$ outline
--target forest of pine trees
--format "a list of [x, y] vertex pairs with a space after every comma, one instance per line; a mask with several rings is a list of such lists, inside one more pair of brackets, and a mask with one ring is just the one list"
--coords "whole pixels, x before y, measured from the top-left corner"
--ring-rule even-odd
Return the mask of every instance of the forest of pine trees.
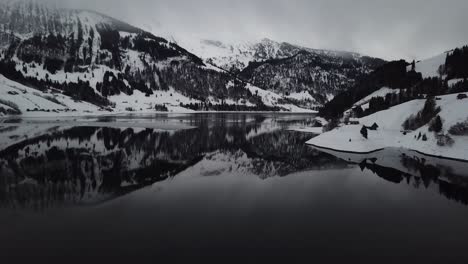
[[63, 84], [52, 81], [47, 78], [44, 80], [40, 80], [33, 77], [26, 77], [20, 72], [16, 70], [16, 66], [15, 62], [9, 61], [0, 61], [0, 73], [4, 75], [5, 77], [20, 83], [27, 86], [43, 91], [52, 88], [63, 91], [65, 95], [67, 95], [77, 100], [81, 100], [89, 102], [98, 106], [107, 106], [111, 105], [108, 99], [103, 97], [96, 93], [92, 87], [90, 87], [89, 81], [85, 81], [79, 80], [75, 83], [72, 82]]
[[[447, 75], [446, 81], [438, 77], [427, 78], [423, 79], [420, 73], [415, 72], [415, 62], [412, 63], [412, 69], [409, 71], [405, 70], [408, 65], [405, 61], [392, 62], [385, 65], [374, 72], [367, 76], [354, 87], [337, 96], [322, 109], [321, 108], [320, 114], [328, 118], [335, 118], [339, 117], [356, 102], [382, 87], [387, 87], [394, 88], [396, 92], [392, 94], [388, 94], [384, 97], [376, 97], [371, 99], [369, 103], [369, 108], [364, 111], [360, 106], [353, 109], [354, 115], [358, 117], [366, 116], [415, 99], [420, 99], [454, 93], [468, 92], [468, 82], [465, 76], [468, 66], [468, 51], [468, 47], [456, 50], [447, 56], [447, 65], [443, 70]], [[454, 85], [449, 86], [447, 80], [456, 78], [465, 78]]]
[[[437, 116], [437, 115], [441, 110], [437, 105], [435, 98], [431, 97], [427, 99], [423, 109], [421, 111], [410, 117], [404, 122], [403, 127], [406, 130], [415, 130], [427, 124]], [[437, 126], [440, 124], [435, 124], [433, 128], [435, 131], [436, 129], [440, 131]]]
[[[407, 71], [408, 64], [402, 60], [387, 63], [368, 75], [361, 78], [355, 86], [338, 95], [331, 101], [324, 106], [320, 111], [320, 115], [329, 118], [336, 118], [342, 116], [343, 112], [352, 107], [354, 103], [383, 87], [387, 87], [395, 89], [407, 89], [422, 81], [422, 75], [413, 71]], [[391, 103], [382, 101], [382, 99], [377, 99], [372, 103], [375, 107], [375, 109], [384, 109]]]
[[447, 75], [447, 79], [460, 79], [458, 78], [464, 79], [468, 78], [468, 45], [461, 48], [457, 48], [447, 55], [445, 66], [442, 70]]

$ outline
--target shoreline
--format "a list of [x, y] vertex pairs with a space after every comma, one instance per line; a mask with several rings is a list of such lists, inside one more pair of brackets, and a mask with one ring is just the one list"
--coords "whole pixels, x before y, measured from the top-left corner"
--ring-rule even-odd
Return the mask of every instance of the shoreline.
[[370, 151], [362, 152], [355, 151], [351, 151], [336, 149], [328, 147], [320, 146], [313, 144], [309, 143], [305, 143], [309, 146], [311, 146], [315, 148], [321, 149], [334, 151], [343, 153], [358, 154], [370, 154], [374, 153], [379, 152], [385, 149], [386, 148], [382, 148]]
[[[454, 135], [450, 133], [450, 129], [454, 126], [468, 122], [466, 110], [468, 106], [465, 101], [458, 99], [458, 94], [447, 94], [449, 95], [439, 96], [436, 104], [440, 111], [436, 114], [441, 119], [442, 123], [440, 130], [437, 132], [431, 131], [431, 124], [429, 121], [410, 131], [405, 131], [403, 124], [416, 114], [423, 110], [427, 101], [422, 99], [414, 100], [392, 107], [358, 119], [358, 124], [341, 125], [334, 129], [311, 139], [307, 144], [338, 151], [346, 151], [349, 153], [371, 153], [377, 150], [388, 148], [400, 148], [412, 151], [428, 157], [468, 162], [468, 135]], [[379, 127], [375, 130], [366, 130], [365, 136], [362, 131], [362, 126], [371, 127], [375, 123]]]
[[19, 118], [31, 118], [29, 119], [38, 118], [75, 118], [98, 117], [110, 117], [119, 116], [123, 117], [140, 116], [163, 115], [189, 115], [212, 114], [263, 114], [286, 115], [316, 115], [319, 113], [317, 111], [313, 111], [307, 112], [308, 111], [292, 112], [283, 112], [261, 111], [182, 111], [180, 112], [119, 112], [93, 113], [89, 113], [69, 114], [71, 115], [63, 114], [64, 115], [58, 114], [54, 115], [49, 113], [42, 115], [41, 114], [35, 115], [23, 115], [25, 114], [17, 115], [8, 115], [0, 116], [0, 120], [5, 120]]
[[377, 149], [370, 151], [365, 151], [361, 152], [357, 151], [352, 151], [327, 147], [317, 145], [310, 143], [305, 143], [309, 146], [319, 149], [328, 150], [342, 153], [357, 154], [363, 154], [361, 155], [371, 154], [382, 151], [386, 149], [394, 148], [398, 148], [405, 149], [405, 150], [418, 153], [418, 154], [433, 158], [448, 160], [450, 160], [460, 162], [468, 163], [468, 157], [467, 159], [463, 159], [431, 154], [427, 153], [417, 150], [409, 148], [401, 147], [386, 147]]

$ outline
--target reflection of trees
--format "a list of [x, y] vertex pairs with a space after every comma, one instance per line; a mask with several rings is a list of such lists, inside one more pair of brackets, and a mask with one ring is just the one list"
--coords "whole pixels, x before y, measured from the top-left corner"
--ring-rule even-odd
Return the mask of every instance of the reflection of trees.
[[[396, 169], [380, 166], [365, 159], [360, 165], [362, 170], [368, 169], [380, 177], [390, 182], [400, 184], [406, 178], [406, 183], [418, 189], [422, 186], [427, 189], [432, 185], [438, 187], [439, 194], [449, 199], [463, 204], [468, 206], [468, 178], [454, 174], [450, 168], [440, 167], [436, 167], [431, 164], [427, 164], [426, 160], [408, 156], [403, 154], [401, 157], [401, 164], [411, 172], [411, 174], [402, 172]], [[444, 180], [440, 179], [443, 175]]]
[[406, 178], [410, 177], [411, 176], [393, 168], [389, 168], [380, 166], [373, 163], [368, 163], [364, 162], [359, 165], [360, 166], [362, 170], [367, 169], [371, 171], [375, 174], [384, 179], [390, 182], [399, 184], [400, 183]]
[[466, 186], [461, 186], [447, 182], [443, 181], [439, 181], [439, 193], [444, 196], [451, 200], [464, 204], [464, 205], [468, 205], [468, 187]]
[[258, 175], [263, 175], [262, 170], [268, 166], [274, 167], [279, 176], [309, 168], [317, 168], [337, 163], [345, 165], [332, 156], [310, 149], [304, 144], [309, 136], [299, 133], [279, 130], [249, 138], [245, 135], [259, 130], [262, 118], [257, 117], [255, 122], [248, 121], [245, 115], [238, 118], [224, 118], [219, 116], [215, 119], [193, 117], [189, 121], [196, 129], [167, 132], [155, 131], [151, 129], [142, 130], [87, 127], [76, 127], [29, 139], [14, 145], [0, 152], [0, 203], [11, 207], [23, 206], [43, 208], [58, 204], [84, 202], [95, 202], [128, 192], [149, 184], [166, 179], [177, 174], [188, 167], [198, 162], [208, 153], [219, 151], [234, 153], [241, 150], [251, 156], [255, 162], [254, 167]]
[[261, 135], [250, 140], [244, 150], [249, 156], [256, 157], [260, 157], [262, 161], [276, 162], [281, 163], [277, 167], [277, 174], [283, 176], [295, 172], [309, 169], [340, 168], [344, 168], [346, 163], [327, 155], [308, 147], [305, 143], [310, 139], [310, 135], [298, 132], [287, 132], [280, 130], [272, 133]]

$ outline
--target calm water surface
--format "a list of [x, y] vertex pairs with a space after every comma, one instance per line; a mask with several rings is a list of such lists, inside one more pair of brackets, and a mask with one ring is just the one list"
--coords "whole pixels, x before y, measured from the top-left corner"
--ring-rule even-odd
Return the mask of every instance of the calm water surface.
[[357, 260], [381, 263], [388, 262], [464, 263], [468, 257], [468, 163], [430, 158], [399, 149], [390, 149], [367, 155], [346, 154], [314, 149], [304, 143], [315, 135], [288, 130], [310, 125], [313, 117], [305, 115], [227, 114], [203, 114], [121, 118], [4, 120], [0, 125], [0, 255], [13, 260], [53, 256], [65, 260], [76, 257], [109, 260], [113, 258], [163, 256], [222, 256], [226, 255], [301, 258], [305, 256], [310, 260]]

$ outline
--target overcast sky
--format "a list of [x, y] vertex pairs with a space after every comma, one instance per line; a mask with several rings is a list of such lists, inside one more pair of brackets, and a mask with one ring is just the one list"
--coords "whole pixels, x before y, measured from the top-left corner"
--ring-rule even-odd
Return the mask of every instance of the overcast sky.
[[158, 31], [170, 32], [175, 36], [194, 36], [208, 39], [233, 41], [246, 39], [254, 40], [266, 37], [279, 41], [283, 41], [314, 48], [354, 51], [387, 59], [423, 59], [461, 45], [468, 44], [468, 0], [462, 0], [252, 0], [66, 0], [70, 6], [96, 10], [123, 20], [131, 24], [153, 30], [157, 35]]

